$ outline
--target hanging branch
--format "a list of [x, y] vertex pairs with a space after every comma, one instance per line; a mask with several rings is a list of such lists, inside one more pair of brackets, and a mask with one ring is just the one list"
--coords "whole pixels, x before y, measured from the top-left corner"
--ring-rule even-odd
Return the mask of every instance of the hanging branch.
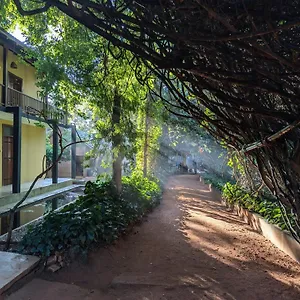
[[[119, 56], [124, 57], [129, 50], [135, 57], [134, 69], [137, 76], [141, 67], [146, 67], [162, 81], [163, 90], [169, 90], [170, 97], [160, 96], [168, 109], [180, 115], [189, 115], [208, 130], [215, 137], [251, 155], [254, 160], [268, 164], [260, 164], [259, 171], [269, 189], [274, 191], [277, 187], [277, 183], [271, 180], [270, 167], [276, 171], [282, 196], [277, 199], [288, 209], [294, 207], [300, 193], [300, 174], [297, 170], [300, 165], [300, 151], [297, 147], [297, 142], [300, 138], [299, 121], [300, 109], [300, 47], [299, 43], [300, 29], [300, 18], [299, 1], [283, 0], [266, 1], [256, 0], [239, 1], [225, 0], [138, 0], [134, 1], [80, 0], [67, 1], [63, 0], [14, 0], [20, 13], [27, 16], [42, 13], [46, 16], [50, 7], [72, 18], [120, 49]], [[298, 203], [295, 213], [300, 223], [300, 204]], [[291, 170], [287, 169], [292, 163], [296, 164]], [[289, 187], [293, 179], [295, 183], [294, 188]]]
[[270, 143], [281, 137], [298, 126], [300, 125], [300, 121], [298, 120], [291, 124], [285, 127], [281, 130], [270, 136], [265, 138], [263, 141], [253, 143], [246, 146], [241, 150], [245, 154], [256, 149], [263, 147], [270, 146]]

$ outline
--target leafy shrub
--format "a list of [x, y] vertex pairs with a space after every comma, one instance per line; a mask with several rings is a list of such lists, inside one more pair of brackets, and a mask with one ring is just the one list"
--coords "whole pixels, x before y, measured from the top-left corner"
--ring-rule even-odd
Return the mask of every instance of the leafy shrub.
[[161, 188], [159, 182], [156, 178], [147, 178], [143, 176], [141, 172], [135, 172], [130, 176], [124, 177], [122, 178], [123, 188], [123, 198], [131, 199], [134, 195], [132, 193], [136, 195], [143, 203], [145, 209], [148, 209], [156, 205], [160, 201], [161, 197]]
[[228, 178], [225, 178], [212, 173], [205, 173], [201, 175], [201, 176], [206, 184], [211, 184], [212, 186], [213, 187], [220, 191], [222, 191], [222, 190], [224, 186], [228, 181]]
[[42, 222], [34, 227], [29, 227], [27, 233], [22, 240], [20, 252], [38, 255], [46, 257], [57, 251], [63, 252], [70, 249], [76, 252], [85, 252], [95, 242], [100, 242], [109, 243], [114, 240], [127, 229], [129, 225], [133, 224], [142, 218], [144, 214], [160, 203], [161, 196], [161, 189], [156, 181], [145, 178], [138, 174], [135, 174], [131, 177], [123, 177], [123, 189], [121, 195], [118, 195], [114, 186], [111, 181], [104, 180], [100, 178], [95, 182], [87, 182], [85, 189], [85, 194], [76, 201], [66, 206], [59, 211], [52, 212], [45, 216]]
[[245, 190], [236, 184], [227, 183], [224, 187], [222, 196], [228, 203], [233, 204], [237, 204], [242, 207], [260, 215], [271, 223], [278, 225], [281, 229], [287, 229], [278, 203], [275, 199], [270, 199], [258, 196], [250, 193]]
[[[273, 199], [268, 195], [259, 196], [258, 194], [252, 193], [244, 189], [240, 186], [236, 184], [232, 181], [228, 182], [228, 178], [225, 178], [213, 173], [206, 173], [201, 175], [204, 180], [205, 184], [211, 184], [215, 188], [222, 191], [222, 196], [228, 203], [233, 204], [237, 204], [242, 207], [260, 215], [264, 218], [270, 223], [278, 225], [281, 229], [286, 230], [288, 229], [286, 224], [285, 224], [279, 204], [274, 197]], [[286, 214], [292, 226], [295, 226], [295, 216], [291, 213]]]

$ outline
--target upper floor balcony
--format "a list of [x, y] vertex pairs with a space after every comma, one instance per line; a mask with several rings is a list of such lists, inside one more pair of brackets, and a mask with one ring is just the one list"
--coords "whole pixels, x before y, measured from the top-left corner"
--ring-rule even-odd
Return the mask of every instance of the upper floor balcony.
[[37, 85], [36, 70], [32, 59], [27, 59], [24, 55], [24, 50], [27, 46], [0, 28], [0, 107], [21, 107], [24, 114], [36, 117], [43, 121], [51, 120], [55, 120], [60, 124], [67, 125], [67, 113], [50, 104], [46, 99], [39, 99], [39, 90]]
[[3, 89], [6, 87], [0, 83], [0, 105], [6, 107], [21, 107], [24, 113], [38, 118], [45, 121], [50, 120], [56, 120], [60, 124], [67, 125], [68, 123], [67, 113], [65, 111], [58, 109], [54, 106], [49, 104], [45, 101], [36, 99], [21, 92], [10, 87], [7, 88], [6, 93], [6, 99], [3, 99], [3, 94], [4, 96]]

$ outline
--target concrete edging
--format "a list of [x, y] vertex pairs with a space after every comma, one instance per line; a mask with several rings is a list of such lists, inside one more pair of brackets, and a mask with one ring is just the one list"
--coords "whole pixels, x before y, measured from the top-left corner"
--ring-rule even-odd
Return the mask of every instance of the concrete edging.
[[[19, 236], [21, 237], [16, 238], [15, 235], [17, 233], [24, 230], [27, 227], [38, 222], [39, 222], [45, 218], [45, 216], [49, 214], [49, 212], [46, 214], [42, 215], [39, 217], [30, 221], [29, 222], [18, 227], [12, 230], [12, 236], [11, 240], [16, 242], [20, 242], [23, 237], [23, 235]], [[67, 206], [71, 204], [72, 204], [78, 200], [78, 196], [76, 199], [63, 205], [52, 211], [50, 212], [57, 212], [61, 210]], [[0, 235], [0, 241], [6, 241], [7, 233]], [[36, 203], [30, 205], [35, 205], [35, 204], [48, 200], [43, 200]], [[75, 189], [81, 186], [79, 184], [76, 188], [75, 186], [74, 189]], [[1, 297], [0, 300], [2, 300]]]
[[229, 207], [242, 219], [256, 231], [268, 239], [276, 246], [296, 261], [300, 263], [300, 245], [288, 232], [283, 230], [276, 225], [270, 223], [258, 214], [249, 211], [243, 208], [238, 205], [231, 205], [226, 202], [222, 197], [221, 202], [228, 207]]
[[[214, 188], [209, 183], [210, 192], [214, 194], [215, 198], [227, 207], [228, 207], [256, 231], [265, 237], [273, 243], [277, 247], [296, 261], [300, 264], [300, 245], [291, 235], [288, 231], [284, 231], [276, 225], [270, 223], [265, 219], [259, 215], [241, 207], [238, 205], [233, 205], [226, 202], [223, 198], [220, 192]], [[200, 182], [203, 180], [200, 176]]]

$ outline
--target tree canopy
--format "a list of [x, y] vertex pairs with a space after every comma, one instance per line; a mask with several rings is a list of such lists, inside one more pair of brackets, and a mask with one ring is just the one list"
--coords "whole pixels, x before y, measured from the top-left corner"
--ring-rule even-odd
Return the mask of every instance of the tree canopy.
[[[300, 110], [299, 69], [299, 31], [300, 20], [299, 1], [290, 0], [284, 1], [256, 0], [238, 1], [226, 0], [222, 1], [210, 0], [120, 0], [116, 1], [106, 0], [13, 0], [18, 10], [23, 16], [38, 15], [42, 23], [45, 12], [58, 10], [82, 24], [97, 34], [105, 38], [119, 50], [118, 57], [125, 57], [128, 50], [135, 56], [131, 62], [138, 76], [141, 65], [146, 65], [148, 69], [161, 80], [160, 95], [170, 110], [182, 110], [201, 124], [212, 134], [222, 140], [242, 155], [250, 154], [248, 161], [258, 169], [263, 180], [270, 190], [280, 201], [283, 211], [287, 209], [296, 215], [299, 225], [300, 215], [300, 147], [299, 114]], [[173, 101], [165, 100], [164, 89], [168, 89], [173, 97]], [[293, 233], [299, 235], [300, 229], [296, 223]]]

